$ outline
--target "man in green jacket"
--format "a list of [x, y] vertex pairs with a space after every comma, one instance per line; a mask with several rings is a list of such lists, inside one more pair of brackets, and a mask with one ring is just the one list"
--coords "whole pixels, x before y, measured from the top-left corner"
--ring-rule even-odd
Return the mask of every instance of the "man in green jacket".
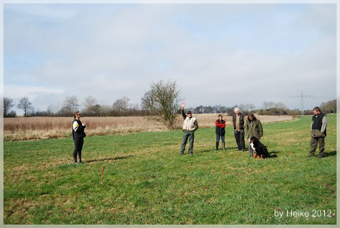
[[314, 157], [317, 146], [319, 143], [319, 153], [318, 158], [323, 158], [324, 156], [325, 143], [326, 131], [328, 121], [326, 115], [324, 115], [321, 111], [319, 107], [315, 107], [313, 110], [313, 114], [312, 121], [310, 129], [312, 129], [311, 130], [310, 153], [308, 157]]
[[249, 113], [246, 120], [246, 133], [247, 139], [249, 143], [249, 156], [252, 157], [254, 152], [250, 145], [250, 138], [253, 136], [260, 140], [263, 135], [263, 131], [262, 124], [255, 116], [253, 113]]

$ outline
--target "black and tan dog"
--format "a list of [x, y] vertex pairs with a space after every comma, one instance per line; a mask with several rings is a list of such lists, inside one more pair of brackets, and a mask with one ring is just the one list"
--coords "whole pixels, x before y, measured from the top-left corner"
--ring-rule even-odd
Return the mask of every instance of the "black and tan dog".
[[269, 158], [270, 156], [267, 149], [256, 137], [252, 136], [250, 139], [251, 146], [253, 147], [254, 152], [253, 156], [255, 157], [253, 158]]

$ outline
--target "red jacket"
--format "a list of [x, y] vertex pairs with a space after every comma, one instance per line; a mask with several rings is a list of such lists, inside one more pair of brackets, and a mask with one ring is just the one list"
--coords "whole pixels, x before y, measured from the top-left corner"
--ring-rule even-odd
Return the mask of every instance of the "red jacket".
[[225, 129], [224, 129], [226, 126], [226, 122], [223, 120], [220, 121], [219, 118], [218, 121], [217, 119], [215, 123], [216, 125], [216, 133], [219, 134], [223, 134], [224, 136], [225, 132]]

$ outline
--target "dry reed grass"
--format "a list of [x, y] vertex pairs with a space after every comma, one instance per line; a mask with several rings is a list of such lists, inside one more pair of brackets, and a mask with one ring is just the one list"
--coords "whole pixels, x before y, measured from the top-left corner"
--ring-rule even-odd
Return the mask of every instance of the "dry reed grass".
[[[67, 137], [71, 136], [72, 117], [31, 117], [27, 118], [4, 118], [4, 140], [7, 141], [26, 140], [52, 138]], [[86, 117], [86, 116], [81, 119], [83, 123], [86, 123], [87, 127], [86, 132], [88, 136], [96, 135], [115, 134], [124, 134], [133, 132], [156, 131], [163, 131], [167, 130], [165, 126], [154, 117]], [[209, 127], [214, 127], [214, 123], [217, 118], [217, 114], [195, 114], [194, 117], [196, 117], [200, 127], [204, 128]], [[258, 116], [258, 118], [262, 123], [266, 123], [292, 120], [293, 116]], [[183, 119], [179, 115], [175, 124], [175, 129], [181, 129]], [[224, 118], [229, 126], [231, 126], [231, 116], [225, 116]]]

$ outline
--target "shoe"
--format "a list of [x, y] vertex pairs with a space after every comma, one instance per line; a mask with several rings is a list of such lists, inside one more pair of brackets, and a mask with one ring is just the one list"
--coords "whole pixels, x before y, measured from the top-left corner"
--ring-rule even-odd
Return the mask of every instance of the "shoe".
[[317, 158], [324, 158], [324, 156], [320, 155], [318, 155]]
[[83, 163], [81, 164], [85, 163], [81, 161], [78, 163]]

